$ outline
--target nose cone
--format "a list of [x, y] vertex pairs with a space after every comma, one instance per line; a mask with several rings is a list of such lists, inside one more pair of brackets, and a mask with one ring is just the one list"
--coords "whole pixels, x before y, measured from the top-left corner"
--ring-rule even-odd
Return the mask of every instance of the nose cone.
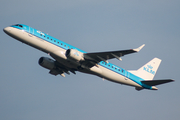
[[11, 27], [7, 27], [2, 30], [7, 34], [11, 31]]

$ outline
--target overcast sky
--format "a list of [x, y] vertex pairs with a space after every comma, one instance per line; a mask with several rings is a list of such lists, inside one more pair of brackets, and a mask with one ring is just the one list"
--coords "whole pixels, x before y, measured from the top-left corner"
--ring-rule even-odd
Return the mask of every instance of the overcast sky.
[[[0, 53], [1, 57], [0, 68], [0, 120], [121, 120], [138, 120], [142, 119], [149, 120], [180, 120], [180, 87], [179, 70], [180, 66], [179, 62], [180, 40], [180, 0], [151, 0], [147, 1], [137, 0], [70, 0], [32, 0], [28, 1], [24, 0], [1, 0], [0, 9]], [[10, 37], [3, 32], [3, 28], [18, 23], [25, 24], [42, 31], [52, 36], [79, 48], [87, 52], [95, 52], [119, 50], [136, 48], [143, 44], [147, 45], [138, 53], [129, 55], [122, 57], [122, 61], [114, 60], [109, 60], [114, 64], [119, 66], [127, 70], [136, 70], [155, 57], [162, 59], [162, 62], [154, 79], [165, 79], [170, 78], [176, 80], [174, 82], [158, 86], [159, 90], [155, 91], [147, 90], [137, 91], [132, 87], [110, 82], [95, 76], [80, 73], [68, 75], [64, 78], [60, 76], [53, 76], [48, 73], [49, 71], [38, 65], [39, 58], [43, 56], [50, 57], [46, 54], [22, 43]]]

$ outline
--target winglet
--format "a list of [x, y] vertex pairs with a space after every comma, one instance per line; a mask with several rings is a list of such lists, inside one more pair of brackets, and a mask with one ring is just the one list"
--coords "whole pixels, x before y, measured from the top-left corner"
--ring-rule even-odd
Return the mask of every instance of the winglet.
[[146, 45], [144, 44], [139, 47], [140, 48], [132, 49], [137, 52], [138, 52]]

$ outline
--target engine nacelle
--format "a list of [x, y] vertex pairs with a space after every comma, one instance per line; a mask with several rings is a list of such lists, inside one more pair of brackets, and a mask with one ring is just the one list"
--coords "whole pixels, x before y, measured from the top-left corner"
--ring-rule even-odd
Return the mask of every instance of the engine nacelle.
[[54, 67], [55, 69], [55, 61], [49, 58], [45, 57], [41, 57], [38, 62], [40, 66], [41, 66], [47, 69], [52, 70]]
[[84, 56], [83, 53], [77, 50], [73, 49], [68, 49], [65, 54], [68, 59], [72, 61], [77, 61], [75, 62], [83, 61], [84, 60]]

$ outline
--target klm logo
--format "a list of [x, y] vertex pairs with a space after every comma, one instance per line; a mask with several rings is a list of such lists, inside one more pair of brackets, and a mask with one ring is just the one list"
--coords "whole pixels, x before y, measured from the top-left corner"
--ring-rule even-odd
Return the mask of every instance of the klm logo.
[[80, 55], [76, 52], [75, 51], [74, 55], [78, 56]]
[[155, 71], [151, 70], [154, 68], [150, 65], [148, 65], [142, 69], [144, 70], [154, 75], [155, 75]]

